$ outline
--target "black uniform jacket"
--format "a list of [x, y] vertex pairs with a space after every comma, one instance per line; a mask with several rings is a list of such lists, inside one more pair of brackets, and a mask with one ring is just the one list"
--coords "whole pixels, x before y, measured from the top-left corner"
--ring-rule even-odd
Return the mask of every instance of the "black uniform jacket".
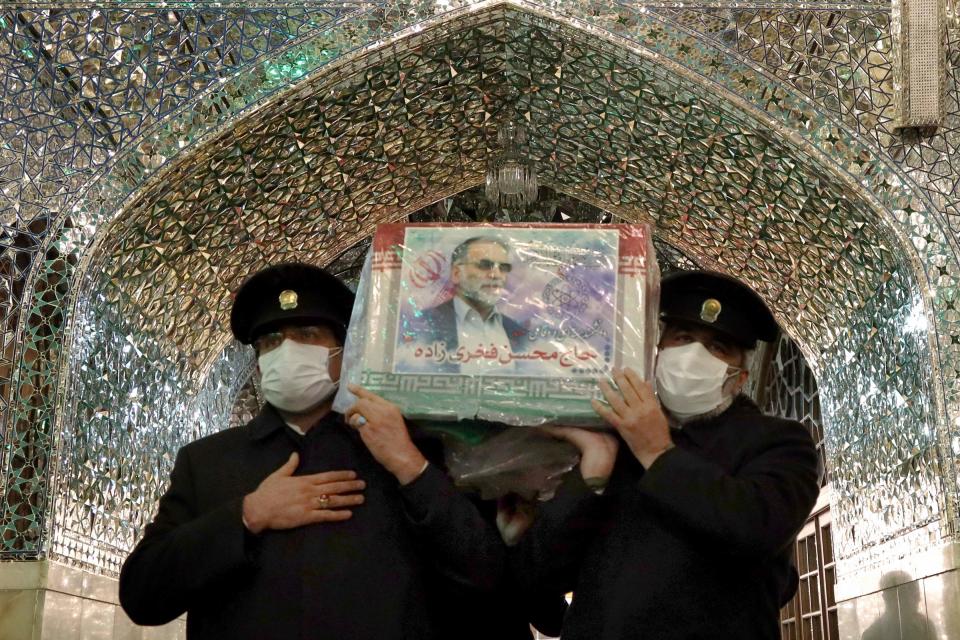
[[[417, 480], [403, 487], [373, 459], [356, 433], [332, 413], [304, 436], [297, 436], [269, 405], [245, 427], [223, 431], [187, 445], [178, 453], [167, 492], [162, 496], [157, 515], [122, 568], [119, 600], [132, 620], [140, 624], [163, 624], [186, 612], [188, 637], [195, 640], [210, 638], [257, 639], [392, 640], [491, 636], [473, 635], [474, 629], [508, 638], [530, 638], [529, 627], [515, 615], [505, 618], [469, 607], [496, 601], [505, 576], [505, 548], [496, 530], [432, 463]], [[317, 524], [252, 536], [242, 524], [242, 498], [287, 460], [294, 450], [301, 456], [297, 475], [348, 469], [366, 482], [365, 504], [354, 508], [351, 520]], [[467, 613], [484, 618], [471, 626]]]
[[741, 397], [725, 412], [716, 418], [688, 424], [671, 434], [676, 447], [663, 453], [646, 472], [624, 444], [604, 496], [595, 495], [572, 473], [553, 501], [545, 504], [538, 519], [516, 551], [529, 587], [575, 594], [563, 626], [563, 640], [699, 640], [779, 639], [778, 611], [796, 590], [796, 572], [792, 565], [793, 541], [811, 511], [818, 493], [816, 449], [806, 428], [795, 422], [763, 416], [751, 401]]

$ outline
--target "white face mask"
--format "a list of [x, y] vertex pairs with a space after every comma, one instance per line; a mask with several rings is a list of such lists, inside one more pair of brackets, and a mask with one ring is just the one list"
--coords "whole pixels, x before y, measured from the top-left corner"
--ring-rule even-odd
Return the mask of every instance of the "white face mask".
[[328, 368], [329, 359], [342, 349], [329, 349], [323, 346], [300, 343], [286, 338], [280, 346], [262, 355], [258, 359], [261, 375], [261, 388], [267, 402], [277, 408], [290, 413], [302, 413], [314, 408], [332, 395], [338, 385], [338, 381], [332, 381]]
[[731, 394], [724, 390], [725, 384], [730, 377], [738, 374], [741, 369], [733, 368], [713, 355], [698, 341], [686, 345], [666, 348], [659, 353], [656, 368], [657, 391], [659, 399], [668, 410], [681, 420], [710, 412], [730, 398]]

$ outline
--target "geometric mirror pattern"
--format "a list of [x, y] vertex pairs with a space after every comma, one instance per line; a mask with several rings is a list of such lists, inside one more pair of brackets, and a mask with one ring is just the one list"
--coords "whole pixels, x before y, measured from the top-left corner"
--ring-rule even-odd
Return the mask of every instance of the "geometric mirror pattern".
[[824, 438], [824, 430], [817, 383], [801, 352], [789, 338], [781, 334], [777, 340], [767, 346], [755, 383], [757, 388], [753, 397], [764, 413], [798, 421], [808, 428], [817, 448], [820, 471], [820, 486], [824, 486], [831, 481]]
[[740, 276], [762, 295], [816, 374], [835, 501], [833, 514], [839, 573], [853, 573], [894, 554], [933, 547], [951, 537], [957, 505], [954, 420], [960, 417], [960, 317], [957, 302], [957, 81], [950, 68], [947, 120], [932, 138], [893, 132], [889, 10], [883, 5], [727, 8], [700, 2], [678, 7], [559, 2], [550, 9], [523, 3], [463, 7], [423, 3], [383, 5], [318, 4], [254, 11], [232, 6], [167, 11], [147, 7], [0, 12], [0, 103], [0, 408], [2, 415], [0, 555], [18, 559], [46, 554], [111, 574], [156, 500], [179, 444], [230, 424], [257, 402], [247, 354], [231, 345], [226, 321], [232, 293], [247, 274], [273, 261], [293, 258], [331, 265], [349, 279], [377, 222], [487, 215], [476, 196], [500, 121], [524, 121], [547, 198], [529, 219], [581, 216], [652, 222], [663, 253]]
[[[4, 446], [1, 462], [3, 494], [0, 498], [0, 552], [12, 550], [38, 553], [43, 529], [40, 519], [48, 500], [44, 478], [53, 471], [50, 404], [55, 400], [51, 380], [60, 357], [67, 294], [83, 243], [95, 231], [93, 217], [77, 201], [85, 194], [103, 203], [111, 187], [97, 188], [105, 173], [124, 180], [123, 153], [151, 166], [156, 160], [149, 147], [163, 121], [237, 72], [263, 61], [264, 57], [354, 11], [355, 7], [333, 5], [282, 9], [221, 9], [193, 11], [119, 9], [101, 5], [70, 10], [38, 4], [0, 12], [0, 73], [3, 79], [0, 102], [0, 432]], [[265, 85], [285, 83], [289, 72], [283, 66], [266, 69]], [[196, 111], [190, 115], [196, 126], [212, 125], [216, 121]], [[13, 363], [29, 364], [19, 377]], [[30, 293], [32, 273], [36, 282], [33, 302]], [[219, 98], [221, 111], [228, 100]]]

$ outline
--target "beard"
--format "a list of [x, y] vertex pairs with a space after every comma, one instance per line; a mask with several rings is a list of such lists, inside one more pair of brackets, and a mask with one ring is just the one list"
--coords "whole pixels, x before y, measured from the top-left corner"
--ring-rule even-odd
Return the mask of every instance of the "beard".
[[486, 307], [493, 307], [499, 302], [502, 296], [503, 287], [499, 285], [495, 286], [486, 285], [473, 290], [466, 290], [462, 291], [463, 297], [471, 301]]

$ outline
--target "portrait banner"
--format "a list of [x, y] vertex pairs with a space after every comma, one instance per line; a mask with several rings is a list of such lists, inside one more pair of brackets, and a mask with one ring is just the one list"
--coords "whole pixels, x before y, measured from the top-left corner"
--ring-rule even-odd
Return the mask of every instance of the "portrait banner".
[[[357, 383], [398, 404], [408, 417], [440, 420], [483, 419], [512, 425], [567, 424], [594, 426], [602, 424], [590, 405], [591, 398], [600, 397], [597, 380], [609, 377], [614, 368], [630, 366], [649, 380], [656, 337], [659, 276], [650, 230], [646, 225], [503, 224], [461, 225], [439, 224], [385, 224], [378, 227], [361, 279], [345, 352], [345, 380]], [[342, 393], [334, 407], [346, 404]]]

